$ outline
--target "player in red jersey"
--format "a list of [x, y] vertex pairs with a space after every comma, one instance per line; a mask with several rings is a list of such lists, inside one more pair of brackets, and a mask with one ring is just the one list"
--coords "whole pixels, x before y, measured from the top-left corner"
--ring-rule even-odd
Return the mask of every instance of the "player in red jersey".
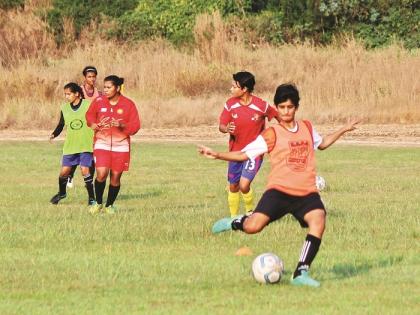
[[[230, 133], [229, 146], [229, 151], [240, 151], [249, 143], [256, 139], [259, 134], [264, 130], [266, 118], [270, 120], [277, 117], [277, 110], [262, 99], [252, 94], [255, 83], [255, 79], [254, 75], [248, 72], [239, 72], [233, 75], [233, 80], [231, 90], [232, 97], [228, 99], [220, 116], [219, 121], [219, 130], [223, 133]], [[260, 168], [262, 161], [262, 155], [253, 159], [249, 159], [243, 162], [229, 162], [228, 167], [228, 180], [229, 184], [228, 203], [231, 217], [237, 216], [239, 212], [240, 194], [241, 192], [245, 205], [246, 212], [252, 211], [254, 208], [253, 192], [251, 188], [251, 183]]]
[[116, 209], [113, 205], [120, 189], [120, 181], [123, 171], [128, 171], [130, 159], [130, 136], [134, 135], [140, 128], [140, 121], [138, 112], [135, 103], [121, 94], [121, 87], [124, 83], [124, 79], [114, 75], [104, 78], [104, 95], [96, 98], [91, 104], [86, 114], [87, 124], [95, 131], [94, 142], [94, 155], [97, 175], [95, 182], [96, 204], [91, 207], [90, 212], [94, 214], [102, 211], [103, 195], [107, 178], [110, 173], [110, 183], [108, 193], [108, 197], [105, 206], [105, 212], [110, 213], [115, 213]]

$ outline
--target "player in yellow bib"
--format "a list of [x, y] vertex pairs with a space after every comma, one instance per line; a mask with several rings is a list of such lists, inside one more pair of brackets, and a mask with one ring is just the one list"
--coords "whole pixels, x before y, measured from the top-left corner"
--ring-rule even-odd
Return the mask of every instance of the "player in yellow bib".
[[[84, 82], [80, 86], [83, 92], [83, 98], [88, 101], [91, 102], [96, 98], [102, 94], [96, 86], [96, 81], [98, 73], [96, 67], [92, 66], [86, 66], [82, 72], [84, 78]], [[72, 167], [70, 174], [68, 176], [67, 188], [73, 188], [73, 179], [75, 171], [76, 171], [77, 165]], [[95, 171], [94, 160], [90, 169], [90, 173], [94, 176]]]
[[53, 132], [50, 136], [50, 141], [58, 136], [66, 126], [66, 137], [63, 148], [62, 167], [59, 176], [59, 192], [50, 199], [51, 204], [57, 204], [66, 197], [66, 189], [69, 175], [73, 166], [80, 165], [85, 184], [88, 194], [88, 205], [93, 205], [95, 201], [93, 182], [93, 177], [90, 173], [89, 168], [91, 167], [93, 159], [93, 131], [87, 125], [85, 115], [90, 105], [89, 101], [83, 99], [83, 93], [81, 87], [77, 84], [72, 82], [65, 85], [64, 90], [65, 97], [68, 102], [61, 106], [61, 114], [59, 123]]

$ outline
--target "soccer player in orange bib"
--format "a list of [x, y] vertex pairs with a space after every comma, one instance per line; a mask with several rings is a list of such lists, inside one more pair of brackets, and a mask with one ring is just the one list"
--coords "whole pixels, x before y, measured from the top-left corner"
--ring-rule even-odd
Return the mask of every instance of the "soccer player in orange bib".
[[[249, 143], [256, 139], [259, 134], [264, 130], [266, 118], [270, 120], [277, 117], [277, 110], [262, 99], [252, 94], [255, 83], [255, 79], [254, 75], [248, 72], [239, 72], [232, 75], [233, 79], [231, 90], [232, 97], [226, 101], [222, 112], [219, 119], [219, 130], [224, 133], [229, 133], [230, 137], [229, 142], [229, 151], [235, 151], [242, 150]], [[244, 201], [246, 213], [254, 210], [254, 205], [253, 192], [251, 187], [251, 183], [262, 165], [262, 156], [256, 156], [244, 161], [230, 161], [228, 165], [228, 171], [227, 178], [229, 183], [228, 202], [231, 217], [237, 216], [239, 212], [240, 200], [240, 193]]]
[[104, 79], [104, 95], [96, 98], [91, 104], [86, 114], [87, 124], [95, 131], [94, 142], [94, 156], [96, 168], [95, 190], [96, 198], [96, 204], [89, 209], [92, 214], [101, 212], [103, 207], [103, 195], [108, 175], [110, 174], [110, 181], [107, 200], [105, 206], [105, 213], [115, 213], [116, 209], [113, 204], [116, 199], [120, 189], [120, 180], [123, 172], [129, 170], [130, 156], [130, 136], [134, 135], [140, 128], [140, 119], [135, 103], [121, 94], [121, 88], [124, 82], [124, 79], [114, 75], [110, 75]]
[[335, 132], [323, 138], [318, 134], [309, 121], [295, 119], [295, 114], [299, 106], [299, 92], [293, 84], [283, 84], [278, 87], [273, 101], [279, 113], [280, 123], [265, 130], [252, 142], [239, 151], [223, 152], [218, 152], [203, 146], [199, 148], [199, 153], [209, 158], [230, 161], [245, 161], [267, 153], [270, 159], [271, 167], [265, 192], [252, 214], [222, 219], [216, 222], [213, 227], [213, 232], [217, 233], [229, 230], [239, 230], [249, 234], [259, 233], [265, 226], [289, 213], [297, 219], [302, 227], [309, 229], [305, 240], [298, 263], [291, 280], [291, 284], [317, 287], [321, 284], [309, 276], [309, 268], [317, 253], [321, 243], [321, 239], [325, 229], [326, 211], [315, 184], [315, 156], [314, 151], [318, 149], [323, 150], [329, 147], [346, 132], [354, 130], [359, 120], [355, 119]]

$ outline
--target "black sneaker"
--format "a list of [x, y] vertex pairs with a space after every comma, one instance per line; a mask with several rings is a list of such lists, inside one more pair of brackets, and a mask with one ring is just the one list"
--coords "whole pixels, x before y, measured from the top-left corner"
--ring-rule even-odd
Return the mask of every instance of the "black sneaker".
[[60, 200], [66, 198], [66, 195], [61, 195], [58, 193], [52, 197], [50, 201], [53, 204], [58, 204]]
[[88, 201], [88, 206], [92, 206], [92, 205], [96, 204], [96, 200], [92, 198], [89, 198]]

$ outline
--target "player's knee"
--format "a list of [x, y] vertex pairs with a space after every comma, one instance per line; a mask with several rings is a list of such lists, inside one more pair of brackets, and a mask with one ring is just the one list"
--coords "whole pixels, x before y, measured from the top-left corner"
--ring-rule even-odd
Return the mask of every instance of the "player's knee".
[[240, 187], [239, 188], [239, 183], [235, 183], [233, 184], [229, 184], [229, 191], [231, 192], [235, 192], [235, 193], [239, 191]]
[[115, 179], [111, 179], [110, 184], [113, 186], [120, 186], [120, 180], [118, 179], [119, 180]]
[[247, 193], [250, 191], [250, 186], [247, 182], [247, 184], [240, 183], [239, 185], [239, 189], [241, 192], [246, 194]]
[[89, 168], [87, 167], [81, 167], [81, 172], [83, 176], [90, 175]]
[[245, 221], [243, 227], [243, 231], [248, 234], [254, 234], [260, 232], [264, 227], [264, 225], [257, 221], [249, 219]]
[[310, 222], [308, 222], [309, 227], [318, 231], [322, 233], [325, 229], [326, 221], [326, 212], [324, 211], [317, 211], [317, 213], [311, 218]]
[[70, 170], [72, 169], [62, 169], [60, 172], [59, 176], [62, 177], [68, 177], [70, 174]]
[[96, 179], [98, 182], [102, 182], [106, 181], [107, 177], [107, 173], [97, 173], [96, 178]]

